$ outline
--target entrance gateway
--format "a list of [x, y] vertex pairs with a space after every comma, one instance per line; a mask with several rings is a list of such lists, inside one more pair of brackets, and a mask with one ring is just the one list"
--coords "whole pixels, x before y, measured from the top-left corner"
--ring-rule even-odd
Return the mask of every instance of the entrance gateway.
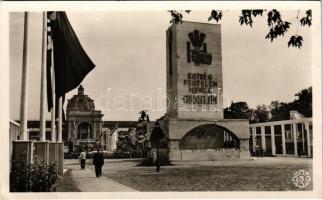
[[222, 54], [221, 45], [221, 26], [218, 24], [213, 24], [190, 22], [184, 22], [170, 26], [166, 32], [166, 36], [167, 84], [168, 107], [166, 116], [161, 121], [161, 125], [166, 136], [169, 140], [169, 156], [170, 160], [206, 160], [221, 159], [250, 158], [249, 145], [249, 124], [248, 120], [242, 119], [224, 119], [223, 114], [223, 105], [228, 106], [229, 102], [223, 102]]

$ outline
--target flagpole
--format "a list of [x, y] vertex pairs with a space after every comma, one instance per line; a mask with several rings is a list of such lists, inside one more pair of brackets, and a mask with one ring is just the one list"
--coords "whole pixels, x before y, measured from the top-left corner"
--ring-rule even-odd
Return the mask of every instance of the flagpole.
[[51, 56], [51, 84], [52, 92], [51, 90], [52, 96], [52, 102], [51, 119], [51, 140], [52, 142], [56, 142], [57, 138], [56, 136], [55, 115], [56, 102], [55, 85], [55, 79], [54, 62], [54, 53], [53, 42], [51, 38], [51, 45], [52, 49]]
[[[52, 27], [48, 27], [51, 29], [46, 33], [50, 32], [51, 37], [48, 37], [49, 43], [48, 42], [49, 47], [51, 50], [51, 55], [50, 53], [51, 59], [50, 69], [51, 85], [52, 104], [51, 117], [51, 140], [52, 142], [56, 142], [57, 141], [56, 124], [55, 111], [56, 113], [56, 102], [55, 83], [55, 77], [54, 58], [54, 48], [53, 44], [52, 31], [53, 33]], [[52, 20], [52, 16], [48, 17], [51, 18], [48, 20]]]
[[27, 115], [28, 95], [28, 66], [27, 68], [28, 60], [28, 16], [28, 12], [24, 12], [24, 26], [23, 51], [22, 72], [21, 93], [20, 117], [20, 135], [19, 139], [22, 140], [26, 141], [28, 140], [27, 129]]
[[59, 97], [58, 102], [58, 135], [57, 142], [60, 142], [58, 143], [62, 142], [62, 97]]
[[47, 54], [47, 19], [46, 12], [43, 12], [43, 20], [42, 47], [42, 53], [41, 72], [41, 84], [40, 103], [40, 141], [45, 141], [46, 139], [46, 107], [45, 103], [46, 85], [46, 74]]

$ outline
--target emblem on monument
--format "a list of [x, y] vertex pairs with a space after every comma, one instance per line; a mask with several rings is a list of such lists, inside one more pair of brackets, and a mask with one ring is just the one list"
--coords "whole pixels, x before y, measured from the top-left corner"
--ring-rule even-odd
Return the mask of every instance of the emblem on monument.
[[[192, 61], [191, 60], [198, 66], [201, 64], [205, 64], [210, 65], [212, 62], [212, 55], [209, 53], [207, 53], [207, 44], [205, 43], [204, 42], [206, 36], [207, 35], [197, 30], [193, 30], [195, 31], [189, 33], [188, 36], [190, 41], [188, 42], [187, 43], [187, 62], [189, 63]], [[191, 43], [193, 47], [192, 49], [191, 47]]]

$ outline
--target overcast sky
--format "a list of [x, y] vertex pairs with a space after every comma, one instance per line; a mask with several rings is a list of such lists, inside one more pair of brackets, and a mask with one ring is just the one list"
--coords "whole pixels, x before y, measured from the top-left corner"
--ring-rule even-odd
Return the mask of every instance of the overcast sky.
[[[170, 15], [166, 11], [142, 12], [135, 12], [67, 12], [68, 17], [83, 47], [96, 66], [84, 80], [82, 84], [85, 89], [85, 93], [94, 99], [96, 108], [102, 111], [104, 115], [103, 120], [137, 120], [141, 105], [147, 106], [147, 95], [152, 97], [154, 111], [148, 111], [152, 120], [161, 117], [166, 111], [157, 111], [158, 89], [159, 87], [163, 96], [166, 91], [166, 30], [169, 26]], [[221, 25], [222, 30], [223, 82], [225, 96], [231, 101], [246, 101], [253, 109], [259, 104], [269, 104], [272, 100], [293, 101], [295, 93], [304, 88], [311, 86], [311, 29], [297, 26], [294, 22], [289, 32], [284, 38], [278, 39], [272, 43], [264, 38], [267, 32], [266, 17], [256, 17], [253, 28], [240, 25], [238, 20], [239, 12], [235, 11], [225, 11]], [[28, 64], [29, 70], [29, 88], [28, 119], [39, 119], [41, 44], [41, 13], [31, 13], [29, 24], [29, 60]], [[10, 118], [19, 119], [22, 56], [23, 22], [23, 13], [10, 14]], [[104, 99], [109, 95], [113, 98], [120, 94], [127, 96], [127, 111], [116, 109], [108, 110]], [[184, 21], [208, 22], [209, 12], [193, 11], [188, 15], [184, 15]], [[304, 43], [301, 49], [287, 47], [288, 37], [296, 33], [298, 28], [298, 35], [303, 35]], [[283, 10], [282, 15], [283, 19], [295, 22], [298, 10]], [[130, 108], [129, 98], [131, 94], [138, 94], [133, 99], [132, 108]], [[78, 90], [73, 90], [67, 94], [67, 99], [76, 94]], [[97, 102], [101, 99], [101, 105]], [[305, 13], [301, 10], [300, 15]]]

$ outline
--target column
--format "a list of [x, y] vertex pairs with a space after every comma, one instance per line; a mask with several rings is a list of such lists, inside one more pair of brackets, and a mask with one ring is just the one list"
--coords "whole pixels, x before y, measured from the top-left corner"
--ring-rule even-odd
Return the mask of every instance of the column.
[[266, 150], [266, 146], [265, 131], [265, 126], [261, 126], [261, 142], [262, 148], [265, 152]]
[[285, 135], [285, 126], [283, 123], [281, 126], [282, 138], [282, 142], [283, 152], [283, 156], [287, 155], [286, 154], [286, 150]]
[[272, 151], [272, 155], [276, 155], [276, 149], [275, 140], [274, 125], [272, 125], [270, 126], [271, 132], [271, 143]]
[[305, 152], [305, 143], [304, 130], [304, 123], [300, 124], [303, 125], [300, 127], [302, 127], [301, 131], [302, 141], [302, 151]]
[[294, 123], [292, 125], [293, 128], [292, 129], [293, 134], [294, 146], [294, 155], [297, 156], [298, 156], [298, 152], [297, 141], [297, 125], [298, 124]]
[[[91, 129], [89, 125], [88, 127], [88, 131], [87, 138], [88, 141], [90, 138], [90, 133]], [[92, 130], [93, 128], [93, 122], [92, 124]]]
[[310, 134], [309, 123], [307, 120], [305, 123], [305, 128], [307, 135], [306, 133], [307, 137], [307, 144], [308, 156], [311, 157], [311, 145]]
[[256, 150], [256, 127], [252, 127], [252, 137], [253, 151], [255, 154]]
[[71, 123], [73, 122], [69, 121], [67, 122], [68, 124], [68, 132], [67, 130], [68, 134], [67, 140], [69, 141], [71, 137], [71, 130], [72, 132], [71, 127], [72, 127]]
[[[103, 131], [102, 133], [103, 130], [102, 129], [102, 121], [100, 121], [99, 124], [99, 138], [100, 136], [99, 140], [102, 146], [104, 146], [105, 142], [104, 141]], [[106, 146], [105, 149], [103, 150], [106, 150]]]
[[92, 135], [93, 138], [97, 138], [96, 130], [97, 126], [97, 123], [95, 122], [93, 122], [93, 128], [92, 132], [93, 130]]
[[75, 142], [78, 138], [78, 126], [74, 120], [73, 125], [73, 134], [72, 132], [73, 136], [73, 142]]

